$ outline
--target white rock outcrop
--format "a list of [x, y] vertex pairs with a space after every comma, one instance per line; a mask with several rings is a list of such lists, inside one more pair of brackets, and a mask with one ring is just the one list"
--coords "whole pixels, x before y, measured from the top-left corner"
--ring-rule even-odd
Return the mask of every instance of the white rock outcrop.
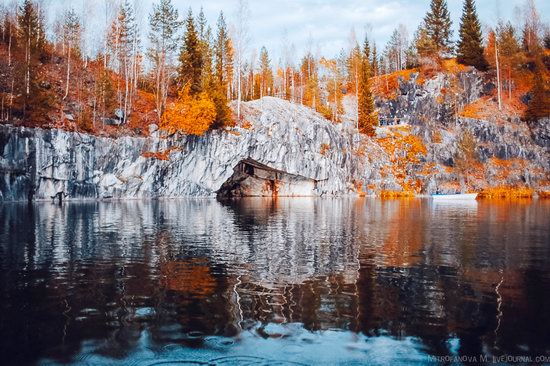
[[[0, 200], [48, 199], [60, 191], [69, 193], [71, 199], [88, 198], [126, 198], [212, 196], [233, 173], [233, 169], [242, 159], [251, 158], [273, 168], [319, 181], [318, 192], [324, 195], [356, 194], [357, 182], [375, 182], [378, 186], [395, 184], [387, 176], [383, 182], [379, 174], [380, 168], [388, 163], [386, 156], [377, 145], [340, 125], [334, 125], [310, 109], [275, 98], [266, 98], [244, 104], [245, 128], [236, 128], [229, 131], [214, 131], [200, 137], [192, 136], [162, 138], [155, 132], [149, 137], [125, 137], [114, 139], [58, 130], [29, 129], [0, 126]], [[153, 154], [168, 152], [168, 160], [160, 159]], [[360, 148], [364, 153], [356, 154]]]

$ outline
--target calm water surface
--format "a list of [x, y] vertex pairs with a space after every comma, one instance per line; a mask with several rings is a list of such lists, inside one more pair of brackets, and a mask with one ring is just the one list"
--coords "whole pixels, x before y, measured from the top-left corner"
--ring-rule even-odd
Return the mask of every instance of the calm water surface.
[[181, 200], [142, 202], [66, 203], [62, 208], [52, 203], [0, 205], [0, 364], [106, 364], [121, 365], [192, 364], [228, 365], [345, 364], [429, 364], [432, 356], [477, 356], [481, 355], [550, 356], [550, 202], [481, 202], [466, 204], [435, 203], [425, 200], [382, 201], [373, 199], [246, 199], [229, 203], [206, 200]]

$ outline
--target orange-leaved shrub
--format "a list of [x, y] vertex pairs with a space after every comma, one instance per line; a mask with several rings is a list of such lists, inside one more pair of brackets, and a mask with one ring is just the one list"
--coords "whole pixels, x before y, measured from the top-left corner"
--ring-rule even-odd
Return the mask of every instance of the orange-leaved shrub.
[[200, 136], [210, 129], [214, 122], [216, 117], [216, 107], [211, 97], [206, 93], [201, 93], [194, 97], [190, 95], [189, 85], [179, 92], [177, 100], [168, 106], [162, 117], [160, 127], [170, 133], [178, 132], [187, 134]]

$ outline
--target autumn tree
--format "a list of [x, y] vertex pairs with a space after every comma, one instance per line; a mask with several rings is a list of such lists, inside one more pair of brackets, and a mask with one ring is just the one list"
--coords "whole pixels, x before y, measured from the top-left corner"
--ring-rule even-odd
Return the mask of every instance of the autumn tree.
[[367, 37], [365, 40], [362, 52], [360, 73], [359, 82], [359, 87], [358, 110], [359, 110], [358, 127], [359, 132], [373, 137], [375, 133], [375, 128], [378, 124], [375, 108], [373, 95], [371, 90], [370, 77], [370, 47]]
[[241, 114], [241, 104], [243, 96], [242, 83], [245, 60], [245, 56], [249, 40], [249, 34], [248, 23], [250, 14], [247, 0], [238, 0], [238, 5], [236, 11], [235, 42], [234, 49], [235, 47], [235, 67], [237, 95], [237, 119], [240, 120]]
[[[113, 67], [119, 77], [117, 80], [117, 98], [122, 122], [126, 121], [131, 112], [134, 93], [135, 78], [137, 77], [135, 69], [138, 58], [138, 54], [139, 36], [134, 11], [128, 0], [126, 0], [121, 5], [116, 16], [111, 25], [109, 36], [109, 47], [113, 56]], [[123, 85], [120, 84], [123, 80]]]
[[318, 66], [317, 61], [311, 52], [308, 52], [303, 58], [301, 63], [300, 70], [302, 81], [302, 94], [301, 99], [304, 105], [308, 106], [316, 110], [319, 103], [319, 77]]
[[520, 61], [520, 46], [515, 33], [515, 29], [510, 22], [504, 24], [500, 22], [496, 30], [496, 35], [499, 46], [500, 46], [499, 53], [501, 61], [504, 78], [505, 78], [504, 83], [508, 91], [508, 98], [512, 99], [512, 90], [514, 82], [513, 77], [513, 73]]
[[536, 7], [534, 0], [526, 0], [523, 10], [523, 18], [522, 41], [523, 49], [529, 53], [533, 53], [537, 50], [540, 45], [540, 40], [542, 29], [543, 28], [539, 13]]
[[66, 81], [65, 94], [63, 98], [64, 99], [68, 97], [70, 85], [70, 81], [71, 61], [72, 57], [79, 57], [79, 49], [81, 37], [81, 27], [80, 20], [72, 8], [65, 13], [65, 17], [63, 25], [64, 46], [66, 42], [67, 58]]
[[476, 141], [474, 135], [468, 131], [464, 131], [458, 141], [457, 146], [457, 151], [454, 158], [456, 167], [460, 175], [466, 180], [466, 184], [468, 184], [470, 176], [474, 170], [474, 166], [477, 160], [476, 145]]
[[434, 41], [430, 36], [426, 28], [425, 24], [421, 24], [415, 34], [415, 37], [413, 42], [416, 50], [416, 55], [418, 58], [418, 64], [425, 64], [429, 60], [435, 55], [437, 54], [437, 46]]
[[[347, 63], [348, 87], [353, 90], [356, 100], [358, 100], [359, 92], [359, 81], [362, 58], [361, 49], [356, 40], [354, 45], [350, 51], [348, 56]], [[358, 120], [358, 115], [359, 113], [358, 108], [358, 104], [356, 104], [355, 113], [356, 123]]]
[[212, 127], [216, 117], [216, 107], [213, 100], [204, 92], [198, 94], [194, 96], [190, 94], [191, 84], [187, 84], [179, 93], [178, 97], [175, 102], [171, 103], [167, 108], [161, 120], [160, 127], [171, 134], [178, 132], [190, 135], [194, 135], [198, 136], [202, 135]]
[[484, 57], [484, 49], [482, 44], [483, 40], [481, 29], [481, 25], [478, 17], [475, 5], [474, 0], [464, 0], [463, 11], [460, 24], [459, 33], [459, 37], [457, 53], [457, 61], [463, 64], [473, 66], [480, 70], [485, 70], [487, 67], [487, 62]]
[[149, 35], [150, 46], [148, 51], [148, 55], [153, 65], [155, 102], [157, 115], [160, 120], [164, 111], [168, 94], [169, 84], [172, 77], [172, 70], [170, 66], [175, 52], [178, 47], [178, 33], [182, 23], [178, 20], [178, 11], [172, 5], [170, 0], [160, 0], [159, 3], [153, 6], [153, 11], [149, 17], [150, 32]]
[[320, 58], [320, 65], [327, 71], [323, 73], [325, 76], [325, 83], [328, 94], [327, 106], [331, 109], [325, 113], [327, 118], [330, 118], [334, 122], [339, 122], [339, 114], [343, 112], [342, 99], [342, 73], [337, 59], [332, 59]]
[[439, 57], [443, 54], [451, 52], [453, 46], [452, 39], [452, 32], [451, 28], [452, 22], [450, 18], [450, 14], [448, 10], [446, 0], [431, 0], [430, 9], [424, 19], [424, 25], [427, 36], [431, 39], [436, 53], [435, 56]]
[[230, 99], [231, 95], [231, 90], [233, 71], [233, 49], [223, 12], [220, 13], [217, 23], [217, 31], [216, 38], [214, 42], [214, 60], [215, 76], [219, 85], [225, 89], [226, 89], [226, 99]]
[[267, 49], [264, 47], [261, 48], [260, 55], [260, 98], [267, 95], [270, 95], [273, 89], [273, 74], [271, 66], [271, 61], [269, 57]]
[[538, 120], [538, 119], [550, 117], [550, 93], [548, 77], [548, 71], [542, 60], [542, 50], [540, 49], [536, 51], [535, 58], [534, 83], [531, 93], [531, 98], [526, 113], [526, 119], [530, 121]]
[[400, 71], [406, 68], [407, 63], [407, 59], [408, 39], [408, 33], [406, 28], [404, 25], [400, 24], [398, 28], [396, 28], [392, 34], [384, 52], [384, 56], [385, 56], [390, 69], [388, 71], [392, 72], [395, 71]]

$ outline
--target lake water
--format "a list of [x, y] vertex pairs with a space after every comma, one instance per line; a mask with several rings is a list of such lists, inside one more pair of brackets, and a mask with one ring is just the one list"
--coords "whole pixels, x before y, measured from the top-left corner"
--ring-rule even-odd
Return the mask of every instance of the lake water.
[[0, 204], [0, 355], [2, 364], [64, 364], [161, 365], [205, 364], [214, 365], [373, 364], [434, 364], [434, 360], [463, 360], [467, 357], [531, 357], [550, 356], [550, 201], [507, 201], [446, 204], [420, 199], [386, 201], [367, 199], [246, 199], [225, 203], [209, 200], [178, 200], [52, 204]]

